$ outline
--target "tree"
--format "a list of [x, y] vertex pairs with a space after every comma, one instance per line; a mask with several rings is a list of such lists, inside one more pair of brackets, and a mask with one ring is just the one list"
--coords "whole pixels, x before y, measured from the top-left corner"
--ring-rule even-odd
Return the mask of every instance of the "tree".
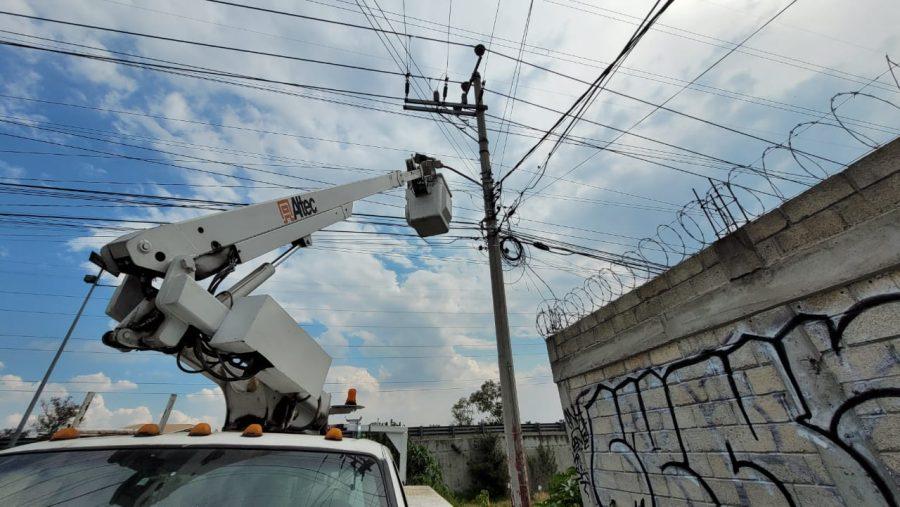
[[557, 461], [550, 447], [541, 442], [537, 448], [535, 454], [528, 457], [528, 466], [529, 480], [534, 490], [537, 490], [539, 484], [545, 490], [547, 490], [551, 479], [557, 471]]
[[35, 431], [38, 436], [51, 435], [56, 431], [69, 423], [76, 415], [79, 409], [79, 405], [74, 402], [71, 397], [52, 397], [49, 402], [41, 401], [41, 413], [38, 417], [35, 427]]
[[506, 456], [500, 444], [500, 439], [495, 435], [485, 435], [476, 439], [472, 444], [470, 458], [468, 462], [468, 469], [470, 476], [472, 493], [477, 493], [483, 490], [488, 492], [489, 496], [494, 499], [507, 497], [508, 493], [508, 476]]
[[424, 485], [429, 486], [449, 501], [452, 501], [454, 497], [449, 489], [444, 482], [441, 468], [433, 454], [424, 446], [414, 443], [409, 443], [407, 450], [407, 484], [414, 485]]
[[502, 411], [501, 392], [499, 383], [492, 380], [488, 380], [482, 384], [478, 390], [472, 393], [466, 398], [460, 398], [451, 409], [451, 414], [456, 425], [466, 425], [473, 424], [477, 420], [478, 424], [502, 424]]
[[451, 415], [456, 425], [472, 425], [474, 421], [472, 407], [467, 398], [461, 398], [451, 407]]

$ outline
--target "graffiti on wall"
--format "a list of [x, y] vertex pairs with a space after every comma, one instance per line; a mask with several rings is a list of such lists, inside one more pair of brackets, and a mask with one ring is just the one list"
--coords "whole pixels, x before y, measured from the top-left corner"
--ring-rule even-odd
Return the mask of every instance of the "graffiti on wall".
[[[784, 341], [794, 330], [809, 324], [819, 324], [825, 328], [832, 352], [840, 356], [845, 330], [865, 312], [887, 304], [900, 301], [900, 294], [885, 294], [860, 301], [837, 316], [802, 313], [796, 315], [771, 336], [744, 333], [726, 345], [657, 368], [653, 367], [630, 374], [613, 384], [601, 383], [582, 390], [564, 413], [578, 475], [585, 494], [597, 505], [603, 505], [596, 475], [598, 453], [616, 452], [628, 455], [643, 479], [645, 493], [640, 497], [649, 497], [650, 505], [656, 505], [657, 499], [649, 473], [675, 473], [693, 478], [713, 504], [722, 504], [715, 490], [706, 479], [693, 468], [682, 428], [680, 428], [672, 395], [672, 379], [678, 377], [677, 372], [707, 361], [716, 362], [727, 381], [731, 400], [743, 425], [755, 440], [759, 438], [737, 387], [731, 359], [738, 350], [754, 341], [768, 346], [773, 353], [773, 363], [783, 374], [786, 388], [791, 391], [796, 405], [792, 422], [821, 438], [820, 443], [839, 450], [863, 470], [887, 505], [897, 507], [899, 499], [894, 496], [888, 477], [883, 477], [874, 463], [838, 431], [843, 418], [857, 406], [876, 399], [900, 397], [900, 388], [873, 388], [856, 393], [834, 409], [829, 417], [817, 417], [798, 380]], [[677, 457], [658, 466], [659, 470], [650, 470], [640, 455], [661, 451], [655, 439], [661, 430], [653, 430], [647, 414], [642, 384], [646, 380], [662, 386], [668, 414], [676, 440], [673, 455]], [[736, 457], [731, 443], [725, 438], [725, 451], [729, 459], [732, 473], [743, 471], [756, 474], [773, 483], [787, 504], [792, 506], [798, 504], [783, 480], [761, 463]], [[612, 403], [611, 411], [617, 436], [609, 440], [607, 449], [598, 449], [594, 432], [597, 410], [600, 400]], [[637, 409], [631, 416], [633, 427], [647, 432], [647, 446], [639, 451], [634, 432], [627, 429], [620, 400], [627, 393], [636, 395]]]

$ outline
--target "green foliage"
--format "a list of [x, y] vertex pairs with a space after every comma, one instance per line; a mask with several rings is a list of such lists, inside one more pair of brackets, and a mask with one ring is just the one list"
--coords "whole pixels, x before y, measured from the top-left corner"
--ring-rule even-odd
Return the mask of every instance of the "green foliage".
[[492, 499], [502, 498], [508, 495], [508, 475], [506, 457], [500, 444], [500, 439], [494, 435], [485, 435], [475, 440], [472, 445], [470, 459], [467, 463], [473, 491], [487, 491]]
[[426, 447], [415, 443], [409, 443], [407, 450], [407, 479], [406, 483], [410, 485], [425, 485], [430, 487], [446, 499], [452, 503], [455, 499], [453, 494], [444, 483], [441, 469], [436, 459]]
[[502, 424], [502, 407], [500, 386], [498, 382], [490, 380], [483, 383], [478, 390], [472, 393], [466, 398], [461, 398], [452, 406], [451, 415], [456, 425], [469, 425], [475, 423], [477, 418], [477, 424]]
[[482, 507], [489, 507], [491, 504], [489, 491], [485, 490], [481, 490], [476, 496], [474, 500], [476, 504]]
[[52, 397], [49, 402], [41, 401], [41, 413], [38, 417], [35, 427], [35, 433], [39, 436], [51, 435], [56, 431], [69, 423], [70, 420], [74, 418], [79, 409], [79, 405], [74, 402], [71, 397], [62, 398], [60, 397]]
[[451, 407], [451, 415], [456, 425], [472, 425], [474, 421], [474, 417], [472, 407], [467, 398], [461, 398]]
[[539, 504], [539, 507], [582, 507], [582, 502], [579, 489], [579, 482], [577, 473], [574, 467], [571, 467], [565, 471], [554, 475], [550, 481], [550, 485], [548, 491], [549, 495], [547, 499]]
[[528, 457], [528, 469], [531, 488], [533, 492], [538, 491], [539, 484], [544, 491], [548, 490], [550, 480], [557, 471], [558, 464], [554, 455], [550, 447], [541, 442], [537, 448], [535, 453]]

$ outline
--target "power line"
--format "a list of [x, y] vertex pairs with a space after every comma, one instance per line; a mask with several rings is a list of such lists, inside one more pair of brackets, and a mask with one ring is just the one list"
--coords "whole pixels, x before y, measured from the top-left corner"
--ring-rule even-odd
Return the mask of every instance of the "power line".
[[[746, 137], [778, 147], [786, 148], [783, 144], [710, 120], [649, 101], [611, 88], [607, 86], [603, 89], [610, 93], [660, 109], [676, 115], [684, 117]], [[570, 75], [522, 59], [522, 64], [562, 77], [584, 84], [592, 85], [592, 83]], [[794, 148], [792, 151], [828, 162], [843, 166], [844, 164], [825, 157]], [[495, 51], [493, 52], [512, 61], [520, 61], [514, 57]], [[601, 126], [619, 131], [623, 130], [604, 125]], [[524, 103], [530, 102], [517, 98], [511, 98]], [[502, 92], [492, 91], [493, 93], [503, 96]], [[641, 137], [632, 132], [630, 135]]]
[[[686, 89], [712, 70], [756, 35], [773, 22], [798, 1], [792, 0], [782, 8], [765, 22], [744, 38], [702, 71], [691, 80], [680, 88], [673, 94], [660, 104], [647, 113], [623, 132], [621, 132], [601, 149], [595, 152], [567, 171], [560, 176], [563, 177], [569, 175], [608, 147], [608, 146], [631, 132], [667, 104], [673, 100]], [[537, 193], [545, 191], [560, 179], [557, 178], [547, 184], [535, 193]]]
[[[869, 78], [837, 69], [821, 65], [772, 51], [750, 47], [746, 47], [738, 52], [757, 58], [804, 70], [813, 72], [861, 84]], [[697, 32], [659, 23], [654, 29], [655, 31], [697, 42], [726, 49], [734, 46], [734, 42]], [[547, 2], [594, 15], [633, 25], [635, 22], [621, 19], [611, 16], [565, 4], [555, 0], [546, 0]], [[568, 0], [572, 3], [584, 5], [595, 9], [635, 19], [640, 19], [628, 14], [577, 0]], [[782, 58], [790, 61], [783, 61], [772, 57]], [[805, 67], [798, 64], [819, 68], [818, 69]], [[694, 37], [700, 37], [709, 40], [705, 41]], [[886, 86], [885, 90], [895, 91]]]
[[[390, 75], [404, 76], [404, 73], [382, 69], [361, 66], [295, 56], [224, 45], [203, 42], [132, 31], [55, 19], [0, 10], [0, 14], [38, 21], [46, 22], [119, 34], [209, 48], [288, 60], [323, 65]], [[414, 76], [419, 78], [432, 79], [428, 76]]]
[[471, 44], [462, 43], [454, 41], [449, 41], [425, 36], [403, 33], [391, 30], [387, 30], [361, 25], [296, 13], [254, 6], [221, 0], [206, 0], [208, 2], [273, 14], [277, 14], [296, 18], [354, 28], [372, 31], [390, 35], [402, 36], [422, 40], [465, 47], [471, 47]]
[[[809, 115], [821, 114], [822, 112], [799, 105], [787, 103], [703, 84], [694, 84], [691, 88], [704, 93], [710, 93], [732, 99], [784, 110], [788, 107], [794, 108], [793, 112]], [[526, 43], [524, 51], [535, 56], [548, 57], [561, 61], [594, 68], [602, 68], [610, 64], [608, 62], [552, 48]], [[677, 77], [661, 74], [621, 65], [620, 72], [642, 79], [668, 84], [679, 83], [683, 84], [688, 82]], [[459, 27], [451, 27], [462, 37], [475, 41], [483, 40], [485, 36], [492, 40], [506, 41], [506, 45], [498, 43], [501, 47], [518, 51], [518, 41], [493, 36]], [[844, 77], [751, 53], [746, 53], [752, 56], [801, 69], [845, 79]], [[436, 28], [410, 23], [410, 25], [437, 32], [449, 28], [442, 23], [410, 16], [409, 18], [436, 26]], [[356, 14], [360, 14], [352, 9], [314, 0], [305, 1], [342, 10]], [[863, 77], [811, 63], [805, 62], [806, 64], [860, 79], [868, 79]], [[692, 32], [684, 31], [727, 44], [717, 46], [727, 49], [735, 43]], [[804, 61], [772, 52], [768, 52], [754, 48], [753, 50], [800, 62]], [[892, 128], [887, 126], [874, 124], [861, 119], [849, 119], [860, 124], [874, 125], [879, 128]], [[666, 33], [670, 33], [657, 27], [668, 26], [658, 22], [652, 29]], [[354, 5], [346, 0], [335, 0], [340, 3]], [[382, 11], [398, 16], [398, 12]], [[709, 45], [706, 41], [696, 41]], [[577, 61], [566, 57], [578, 58]], [[640, 19], [636, 17], [620, 13], [620, 14]], [[887, 87], [883, 89], [896, 91]], [[558, 3], [551, 0], [546, 0], [552, 3]], [[595, 63], [589, 65], [585, 61]], [[676, 27], [669, 27], [680, 31]]]

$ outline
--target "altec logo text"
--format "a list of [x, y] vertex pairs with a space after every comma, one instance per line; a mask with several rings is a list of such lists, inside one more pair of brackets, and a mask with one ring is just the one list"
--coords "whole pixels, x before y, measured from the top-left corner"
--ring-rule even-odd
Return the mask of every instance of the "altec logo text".
[[303, 198], [300, 196], [294, 196], [289, 198], [277, 201], [277, 205], [282, 218], [285, 224], [293, 222], [301, 218], [316, 214], [318, 212], [315, 200], [314, 198]]

